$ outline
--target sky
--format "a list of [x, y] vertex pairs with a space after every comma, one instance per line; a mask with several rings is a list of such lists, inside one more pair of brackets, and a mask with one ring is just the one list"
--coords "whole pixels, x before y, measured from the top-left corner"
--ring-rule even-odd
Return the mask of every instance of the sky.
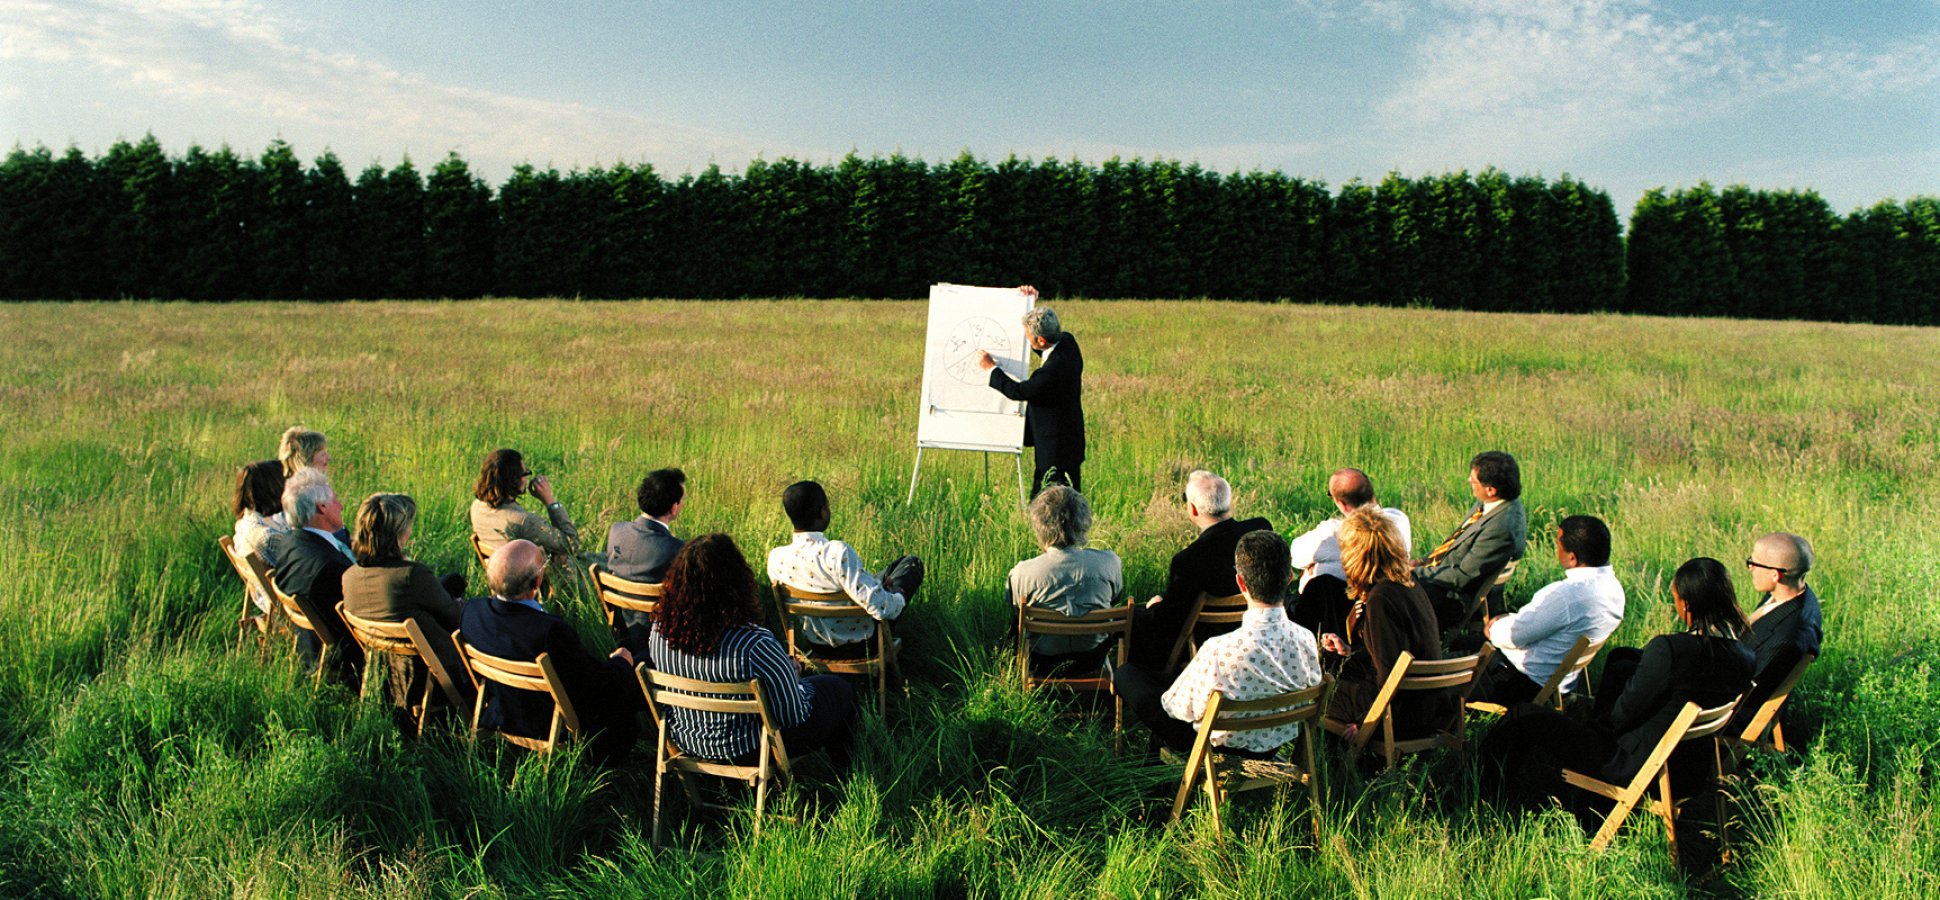
[[520, 162], [565, 170], [628, 161], [674, 178], [713, 163], [734, 172], [755, 158], [833, 162], [850, 152], [947, 160], [966, 150], [982, 158], [1175, 159], [1222, 171], [1273, 169], [1328, 184], [1494, 167], [1514, 175], [1571, 176], [1609, 192], [1624, 219], [1645, 189], [1711, 184], [1816, 190], [1840, 213], [1888, 199], [1940, 194], [1940, 0], [1677, 2], [1670, 0], [1287, 0], [1283, 2], [1044, 0], [1037, 2], [508, 2], [269, 0], [0, 0], [0, 144], [102, 152], [115, 141], [153, 133], [173, 155], [196, 143], [256, 155], [279, 137], [307, 161], [330, 149], [354, 170], [409, 157], [424, 169], [455, 151], [495, 186]]

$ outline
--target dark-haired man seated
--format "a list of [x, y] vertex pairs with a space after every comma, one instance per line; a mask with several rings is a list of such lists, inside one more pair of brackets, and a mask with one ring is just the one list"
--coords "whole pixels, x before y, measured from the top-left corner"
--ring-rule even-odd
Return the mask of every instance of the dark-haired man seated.
[[815, 481], [801, 481], [786, 487], [781, 502], [794, 530], [791, 543], [771, 549], [766, 566], [770, 580], [806, 592], [844, 594], [874, 620], [802, 618], [798, 634], [809, 646], [810, 655], [834, 659], [867, 657], [879, 622], [897, 622], [923, 578], [923, 563], [915, 556], [902, 556], [885, 569], [881, 579], [864, 568], [856, 551], [844, 542], [827, 538], [825, 533], [831, 521], [830, 505], [824, 489]]
[[[460, 633], [467, 644], [489, 655], [522, 662], [535, 661], [542, 652], [548, 655], [590, 741], [588, 759], [603, 766], [625, 758], [637, 736], [637, 713], [645, 710], [645, 700], [631, 669], [632, 654], [623, 646], [605, 659], [593, 656], [583, 645], [576, 630], [562, 618], [544, 609], [538, 598], [546, 567], [546, 553], [533, 542], [519, 538], [503, 545], [487, 562], [487, 577], [493, 596], [471, 600], [462, 607]], [[538, 692], [511, 689], [489, 682], [484, 685], [485, 706], [480, 717], [481, 727], [542, 739], [549, 733], [554, 704], [549, 696]]]
[[1412, 573], [1416, 582], [1429, 596], [1441, 630], [1445, 632], [1462, 625], [1468, 597], [1512, 559], [1521, 559], [1526, 547], [1527, 517], [1519, 498], [1522, 488], [1517, 463], [1513, 457], [1502, 451], [1485, 451], [1472, 458], [1468, 485], [1476, 500], [1463, 524], [1426, 557], [1416, 562]]
[[[671, 533], [671, 524], [681, 513], [684, 503], [685, 474], [679, 468], [663, 468], [647, 473], [636, 490], [636, 500], [642, 514], [633, 520], [614, 524], [608, 532], [606, 568], [617, 577], [640, 583], [657, 584], [662, 580], [667, 568], [685, 542]], [[651, 626], [648, 614], [627, 610], [621, 613], [628, 632], [626, 644], [633, 648], [646, 648]]]
[[[1556, 554], [1564, 570], [1564, 579], [1541, 588], [1518, 612], [1492, 618], [1484, 631], [1496, 651], [1468, 699], [1509, 706], [1533, 700], [1580, 638], [1599, 641], [1611, 634], [1621, 623], [1627, 599], [1609, 564], [1612, 537], [1604, 523], [1592, 516], [1577, 515], [1565, 518], [1558, 529]], [[1559, 688], [1566, 692], [1574, 689], [1581, 674], [1569, 674]]]
[[[1252, 700], [1313, 687], [1321, 682], [1317, 643], [1312, 632], [1287, 618], [1283, 604], [1292, 575], [1287, 541], [1271, 530], [1256, 530], [1239, 537], [1234, 556], [1237, 583], [1249, 604], [1238, 629], [1208, 639], [1167, 690], [1159, 691], [1163, 681], [1137, 663], [1118, 668], [1113, 675], [1116, 691], [1152, 731], [1153, 744], [1182, 752], [1190, 749], [1211, 692], [1217, 691], [1231, 700]], [[1209, 742], [1227, 752], [1263, 757], [1298, 736], [1299, 723], [1276, 728], [1212, 735]]]

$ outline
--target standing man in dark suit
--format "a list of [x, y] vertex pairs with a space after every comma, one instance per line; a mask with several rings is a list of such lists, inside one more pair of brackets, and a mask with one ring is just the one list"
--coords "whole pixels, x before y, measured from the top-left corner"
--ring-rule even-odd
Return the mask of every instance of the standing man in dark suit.
[[[637, 487], [636, 498], [642, 515], [634, 520], [614, 524], [610, 529], [607, 544], [607, 569], [618, 577], [637, 582], [655, 584], [661, 581], [669, 564], [685, 542], [671, 533], [670, 525], [679, 515], [684, 503], [684, 474], [679, 468], [662, 468], [648, 473]], [[649, 615], [628, 610], [622, 613], [631, 646], [645, 648], [651, 623]]]
[[[1021, 383], [999, 368], [987, 351], [979, 351], [978, 365], [989, 372], [989, 385], [1007, 398], [1027, 403], [1024, 445], [1036, 447], [1032, 494], [1036, 495], [1048, 481], [1065, 484], [1082, 492], [1080, 470], [1085, 457], [1084, 417], [1081, 398], [1084, 361], [1076, 337], [1062, 330], [1056, 313], [1048, 307], [1034, 306], [1023, 318], [1030, 346], [1043, 357], [1040, 367]], [[1039, 292], [1027, 284], [1017, 289], [1034, 300]]]
[[[348, 672], [355, 672], [363, 659], [360, 647], [350, 637], [335, 608], [343, 598], [342, 578], [355, 562], [350, 548], [342, 544], [335, 534], [343, 530], [343, 507], [325, 475], [315, 468], [305, 468], [290, 477], [285, 486], [281, 504], [293, 529], [271, 538], [278, 563], [272, 577], [279, 590], [303, 600], [309, 607], [313, 625], [328, 632], [327, 636], [338, 646], [340, 665]], [[322, 641], [314, 631], [299, 629], [297, 645], [305, 660], [319, 663]]]
[[[624, 647], [616, 648], [607, 659], [596, 658], [585, 648], [574, 628], [562, 618], [544, 609], [537, 598], [547, 564], [544, 550], [521, 538], [504, 544], [487, 562], [487, 577], [493, 596], [468, 601], [462, 608], [460, 633], [467, 644], [493, 656], [530, 663], [547, 653], [586, 733], [591, 739], [588, 757], [603, 766], [623, 759], [637, 738], [637, 712], [645, 709], [645, 701], [631, 670], [632, 654]], [[485, 702], [479, 725], [521, 736], [542, 738], [548, 735], [554, 701], [539, 692], [507, 689], [493, 683], [484, 684]]]
[[[1232, 489], [1226, 480], [1204, 469], [1190, 472], [1183, 493], [1187, 516], [1200, 530], [1197, 539], [1172, 557], [1164, 593], [1153, 597], [1136, 615], [1130, 659], [1150, 672], [1169, 677], [1172, 673], [1165, 670], [1167, 659], [1200, 593], [1220, 598], [1239, 593], [1233, 557], [1241, 535], [1273, 527], [1264, 516], [1241, 521], [1232, 518]], [[1201, 640], [1218, 632], [1202, 630]]]
[[1430, 597], [1442, 632], [1465, 623], [1457, 621], [1465, 611], [1466, 598], [1486, 579], [1493, 578], [1503, 565], [1524, 555], [1528, 525], [1525, 510], [1519, 499], [1521, 487], [1518, 465], [1513, 457], [1502, 451], [1486, 451], [1473, 457], [1468, 485], [1476, 500], [1463, 524], [1428, 556], [1415, 562], [1413, 578]]
[[1740, 703], [1733, 721], [1742, 726], [1748, 723], [1758, 708], [1803, 656], [1820, 654], [1823, 634], [1821, 605], [1814, 591], [1803, 582], [1815, 559], [1809, 542], [1797, 535], [1779, 532], [1760, 536], [1746, 561], [1755, 590], [1764, 595], [1762, 603], [1749, 614], [1750, 631], [1744, 641], [1755, 656], [1754, 685]]

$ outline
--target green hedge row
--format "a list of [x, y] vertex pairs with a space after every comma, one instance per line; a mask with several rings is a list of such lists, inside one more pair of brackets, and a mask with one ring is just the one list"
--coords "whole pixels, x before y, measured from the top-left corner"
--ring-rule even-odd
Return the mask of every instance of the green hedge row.
[[1053, 295], [1270, 299], [1524, 311], [1611, 310], [1934, 322], [1933, 266], [1940, 254], [1932, 200], [1881, 206], [1841, 221], [1813, 194], [1699, 190], [1649, 194], [1633, 216], [1629, 257], [1609, 195], [1570, 178], [1512, 177], [1494, 170], [1327, 186], [1274, 172], [1221, 173], [1174, 161], [982, 161], [967, 153], [941, 165], [906, 157], [847, 157], [833, 165], [757, 160], [736, 176], [715, 168], [669, 180], [643, 164], [567, 172], [521, 166], [494, 191], [454, 153], [423, 175], [408, 159], [389, 170], [375, 163], [354, 176], [329, 152], [306, 168], [280, 140], [255, 159], [194, 146], [171, 158], [152, 136], [91, 158], [77, 150], [15, 149], [0, 165], [0, 298], [234, 298], [922, 296], [930, 283], [1036, 284]]

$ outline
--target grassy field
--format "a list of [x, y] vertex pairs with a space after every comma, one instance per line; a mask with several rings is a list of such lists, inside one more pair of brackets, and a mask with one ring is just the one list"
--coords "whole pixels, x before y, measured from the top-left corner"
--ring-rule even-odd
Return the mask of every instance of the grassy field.
[[[916, 503], [906, 505], [925, 307], [918, 303], [484, 303], [0, 305], [0, 646], [0, 894], [68, 896], [1152, 896], [1563, 897], [1716, 895], [1918, 897], [1939, 893], [1940, 705], [1940, 331], [1912, 328], [1199, 303], [1072, 302], [1058, 310], [1086, 347], [1094, 543], [1118, 551], [1139, 597], [1158, 590], [1168, 556], [1192, 536], [1176, 499], [1185, 472], [1205, 466], [1231, 478], [1238, 508], [1294, 535], [1328, 514], [1325, 473], [1358, 464], [1432, 543], [1464, 514], [1466, 462], [1479, 449], [1506, 448], [1522, 461], [1532, 545], [1512, 599], [1558, 576], [1551, 536], [1562, 515], [1593, 512], [1611, 524], [1630, 609], [1618, 640], [1633, 644], [1670, 627], [1667, 576], [1691, 555], [1741, 561], [1757, 533], [1784, 528], [1810, 536], [1818, 550], [1828, 647], [1793, 699], [1803, 756], [1760, 759], [1741, 785], [1735, 859], [1715, 871], [1675, 871], [1654, 820], [1639, 815], [1610, 852], [1597, 855], [1565, 815], [1509, 816], [1478, 801], [1469, 760], [1447, 753], [1373, 779], [1332, 764], [1317, 846], [1302, 801], [1242, 800], [1221, 843], [1204, 817], [1162, 828], [1177, 769], [1111, 756], [1108, 734], [1019, 689], [1004, 636], [1003, 573], [1033, 551], [1007, 470], [965, 454], [929, 454]], [[470, 571], [464, 511], [479, 459], [497, 445], [522, 448], [594, 542], [632, 509], [632, 487], [648, 468], [678, 464], [691, 476], [681, 534], [728, 531], [754, 561], [788, 536], [778, 493], [791, 480], [816, 477], [831, 489], [836, 533], [877, 566], [898, 552], [921, 553], [931, 574], [903, 629], [911, 688], [883, 721], [868, 713], [855, 770], [840, 776], [812, 763], [757, 840], [744, 813], [682, 834], [682, 849], [653, 852], [645, 837], [652, 779], [639, 766], [604, 772], [473, 744], [449, 721], [421, 743], [400, 738], [387, 711], [341, 687], [315, 692], [283, 653], [235, 649], [240, 588], [215, 549], [236, 467], [271, 454], [281, 429], [300, 422], [329, 434], [334, 484], [351, 503], [378, 489], [410, 492], [422, 505], [413, 553], [436, 569]], [[561, 606], [596, 646], [612, 644], [587, 602], [567, 596]]]

